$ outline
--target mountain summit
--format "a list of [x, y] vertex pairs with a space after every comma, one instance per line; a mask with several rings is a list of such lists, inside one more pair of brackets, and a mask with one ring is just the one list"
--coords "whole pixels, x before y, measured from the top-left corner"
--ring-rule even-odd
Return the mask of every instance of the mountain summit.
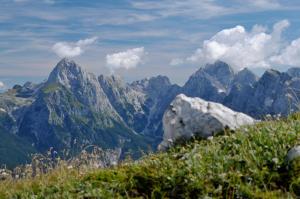
[[55, 83], [59, 83], [69, 88], [70, 88], [75, 84], [84, 79], [88, 76], [87, 72], [86, 72], [79, 66], [73, 61], [66, 58], [64, 58], [59, 62], [50, 74], [47, 82], [48, 84]]
[[[28, 151], [46, 152], [51, 146], [60, 151], [66, 149], [76, 153], [86, 146], [91, 145], [96, 145], [106, 149], [120, 148], [124, 154], [129, 151], [138, 156], [140, 149], [147, 150], [151, 146], [154, 150], [161, 141], [163, 133], [162, 120], [164, 112], [168, 109], [171, 102], [178, 94], [182, 93], [190, 97], [199, 97], [205, 100], [221, 103], [236, 111], [242, 112], [259, 119], [266, 114], [276, 114], [280, 113], [285, 115], [297, 109], [297, 100], [300, 96], [300, 82], [296, 68], [284, 74], [274, 70], [266, 71], [262, 78], [257, 78], [250, 70], [245, 69], [235, 74], [228, 64], [219, 61], [213, 64], [208, 64], [201, 68], [192, 75], [183, 87], [171, 83], [167, 77], [163, 76], [148, 78], [127, 84], [118, 76], [97, 76], [88, 72], [71, 60], [63, 59], [58, 63], [50, 74], [48, 80], [40, 84], [27, 83], [22, 86], [17, 85], [7, 92], [0, 95], [0, 138], [3, 131], [7, 137], [15, 136], [10, 139], [18, 146], [22, 146], [19, 141], [23, 143]], [[23, 161], [25, 156], [18, 152]]]
[[36, 146], [38, 150], [44, 151], [51, 147], [53, 147], [59, 150], [64, 148], [78, 150], [85, 145], [96, 144], [104, 148], [113, 148], [117, 147], [124, 148], [132, 148], [127, 145], [134, 145], [133, 148], [137, 147], [146, 147], [146, 143], [125, 122], [111, 103], [109, 98], [99, 82], [96, 76], [87, 72], [73, 61], [62, 59], [53, 70], [50, 75], [47, 82], [42, 87], [34, 102], [28, 107], [27, 107], [20, 124], [18, 134], [31, 142]]

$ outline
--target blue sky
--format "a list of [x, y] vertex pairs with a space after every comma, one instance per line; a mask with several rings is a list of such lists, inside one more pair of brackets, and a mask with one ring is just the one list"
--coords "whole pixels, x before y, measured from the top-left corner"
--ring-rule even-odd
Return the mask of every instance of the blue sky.
[[87, 70], [96, 74], [116, 74], [122, 76], [126, 81], [130, 81], [160, 74], [167, 75], [172, 82], [181, 84], [196, 70], [207, 62], [212, 62], [219, 59], [229, 62], [237, 71], [246, 66], [256, 71], [261, 71], [271, 67], [283, 70], [291, 66], [300, 66], [298, 59], [298, 53], [300, 57], [300, 27], [300, 2], [296, 0], [202, 0], [151, 0], [41, 0], [0, 0], [0, 82], [4, 83], [1, 89], [10, 87], [15, 83], [23, 83], [27, 81], [37, 82], [46, 79], [49, 73], [58, 61], [63, 57], [69, 57], [73, 59]]

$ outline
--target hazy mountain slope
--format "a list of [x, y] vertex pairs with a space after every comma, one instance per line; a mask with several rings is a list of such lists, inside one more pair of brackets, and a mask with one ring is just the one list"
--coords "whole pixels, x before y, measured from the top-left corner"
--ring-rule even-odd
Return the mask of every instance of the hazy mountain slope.
[[258, 80], [258, 78], [254, 73], [247, 69], [242, 69], [244, 70], [239, 71], [234, 77], [231, 83], [231, 87], [229, 92], [227, 96], [224, 99], [223, 104], [229, 107], [229, 108], [233, 108], [234, 110], [243, 112], [245, 111], [247, 106], [248, 106], [249, 100], [253, 95], [254, 89], [254, 85]]
[[144, 106], [147, 107], [148, 112], [146, 112], [147, 116], [147, 122], [144, 127], [143, 134], [148, 135], [155, 138], [155, 142], [157, 145], [160, 141], [163, 133], [162, 130], [162, 119], [164, 111], [166, 110], [170, 103], [175, 97], [178, 94], [182, 91], [180, 86], [173, 84], [172, 85], [168, 77], [158, 75], [160, 76], [145, 79], [138, 81], [133, 82], [130, 86], [133, 89], [144, 94], [146, 99]]
[[286, 73], [282, 73], [278, 71], [272, 70], [267, 70], [259, 80], [259, 81], [255, 83], [253, 89], [249, 91], [251, 93], [247, 100], [246, 105], [243, 109], [243, 113], [244, 112], [256, 117], [262, 117], [267, 114], [271, 114], [272, 115], [277, 114], [281, 114], [286, 115], [298, 109], [297, 106], [299, 105], [298, 100], [299, 95], [294, 90], [294, 85], [298, 78], [293, 78]]
[[100, 75], [99, 77], [87, 72], [73, 61], [62, 59], [49, 75], [48, 81], [37, 84], [27, 83], [22, 86], [18, 85], [6, 92], [0, 95], [0, 127], [11, 134], [15, 134], [28, 142], [39, 151], [44, 151], [54, 146], [57, 150], [68, 149], [76, 152], [86, 145], [96, 144], [103, 148], [123, 148], [123, 152], [130, 150], [136, 153], [140, 148], [148, 150], [148, 145], [154, 149], [161, 140], [163, 135], [162, 122], [162, 116], [172, 100], [180, 93], [193, 97], [198, 97], [211, 101], [219, 102], [236, 111], [243, 112], [257, 118], [263, 117], [267, 114], [286, 114], [298, 110], [300, 93], [300, 80], [297, 68], [290, 69], [285, 73], [269, 69], [261, 78], [256, 77], [250, 70], [246, 69], [235, 73], [229, 65], [220, 61], [213, 64], [208, 64], [196, 71], [188, 80], [183, 87], [171, 83], [167, 77], [163, 76], [152, 77], [126, 84], [118, 76], [108, 76]]
[[[6, 165], [7, 167], [12, 169], [18, 165], [31, 162], [31, 157], [30, 155], [35, 153], [37, 152], [34, 147], [30, 143], [15, 135], [8, 132], [0, 126], [0, 164], [1, 166]], [[0, 118], [1, 120], [1, 115]]]
[[64, 149], [80, 150], [81, 147], [92, 144], [96, 144], [103, 148], [111, 148], [120, 147], [125, 150], [131, 148], [137, 151], [139, 147], [144, 149], [148, 147], [146, 143], [147, 138], [142, 138], [126, 125], [123, 120], [111, 104], [108, 98], [94, 75], [88, 73], [72, 61], [64, 59], [54, 68], [47, 81], [41, 89], [34, 102], [28, 107], [20, 125], [18, 134], [36, 145], [38, 150], [43, 151], [53, 147], [59, 150]]
[[121, 79], [115, 76], [106, 76], [100, 75], [98, 79], [99, 79], [100, 84], [105, 93], [113, 107], [118, 113], [126, 124], [135, 131], [139, 133], [142, 132], [146, 124], [149, 111], [149, 107], [145, 106], [146, 97], [144, 93], [134, 90], [130, 86], [125, 84]]
[[206, 100], [217, 102], [222, 102], [226, 96], [229, 89], [232, 81], [234, 77], [234, 73], [232, 68], [227, 64], [223, 62], [217, 62], [214, 64], [207, 64], [205, 67], [201, 68], [190, 77], [183, 87], [183, 93], [191, 97], [198, 97], [202, 98]]

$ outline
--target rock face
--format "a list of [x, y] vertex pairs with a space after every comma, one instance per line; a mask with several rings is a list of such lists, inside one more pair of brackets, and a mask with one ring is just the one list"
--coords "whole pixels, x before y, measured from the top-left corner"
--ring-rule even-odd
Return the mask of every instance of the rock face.
[[232, 83], [231, 81], [231, 85], [237, 84], [240, 85], [254, 85], [258, 80], [257, 76], [251, 71], [248, 69], [246, 68], [240, 71], [236, 74], [235, 74]]
[[292, 102], [289, 96], [289, 88], [288, 84], [292, 78], [288, 74], [284, 73], [280, 73], [279, 71], [273, 70], [267, 70], [255, 85], [252, 93], [252, 97], [248, 98], [247, 105], [244, 111], [252, 115], [257, 116], [261, 115], [272, 114], [271, 115], [280, 113], [285, 115], [288, 114], [288, 109], [292, 106]]
[[116, 76], [107, 76], [101, 75], [97, 77], [93, 74], [89, 73], [73, 61], [66, 59], [62, 59], [54, 68], [50, 74], [48, 80], [40, 84], [26, 83], [23, 86], [17, 85], [7, 92], [0, 95], [0, 127], [9, 136], [13, 135], [27, 143], [39, 152], [43, 152], [52, 147], [61, 152], [64, 149], [71, 150], [75, 152], [80, 150], [83, 146], [94, 144], [105, 149], [110, 149], [121, 148], [123, 153], [129, 150], [139, 153], [140, 149], [146, 150], [150, 147], [155, 147], [161, 141], [162, 133], [162, 124], [161, 120], [165, 109], [177, 94], [181, 88], [179, 86], [171, 84], [168, 78], [164, 76], [153, 77], [127, 84], [120, 78]]
[[144, 128], [147, 121], [147, 112], [149, 111], [145, 105], [146, 97], [144, 93], [136, 91], [129, 86], [123, 82], [121, 78], [116, 76], [108, 76], [100, 75], [98, 79], [101, 86], [113, 107], [121, 117], [128, 127], [132, 128], [136, 132], [140, 133]]
[[233, 80], [231, 83], [231, 86], [227, 96], [225, 97], [223, 102], [221, 103], [237, 111], [244, 112], [244, 111], [248, 105], [248, 99], [252, 98], [252, 97], [254, 90], [254, 86], [258, 80], [258, 79], [253, 72], [252, 72], [246, 68], [236, 73]]
[[296, 146], [294, 147], [288, 151], [287, 157], [287, 161], [290, 162], [298, 158], [300, 158], [300, 146]]
[[162, 133], [163, 135], [162, 128], [162, 119], [164, 112], [173, 99], [180, 93], [182, 88], [175, 84], [171, 84], [169, 79], [165, 76], [159, 76], [145, 79], [138, 81], [133, 82], [130, 87], [136, 91], [144, 94], [146, 100], [144, 102], [143, 106], [146, 107], [147, 122], [143, 128], [142, 134], [152, 136], [155, 140], [155, 144], [157, 144], [161, 141]]
[[287, 70], [287, 74], [288, 74], [292, 77], [300, 78], [300, 68], [293, 67]]
[[230, 88], [231, 83], [234, 78], [234, 73], [232, 68], [228, 64], [219, 61], [214, 64], [208, 64], [204, 67], [199, 69], [197, 72], [192, 75], [183, 87], [182, 92], [183, 93], [191, 97], [199, 97], [206, 100], [217, 102], [222, 102], [226, 96]]
[[188, 139], [194, 136], [199, 136], [205, 138], [212, 136], [227, 128], [231, 129], [235, 129], [243, 125], [249, 125], [254, 123], [256, 121], [252, 118], [242, 113], [236, 112], [218, 103], [210, 102], [203, 100], [199, 98], [189, 98], [183, 94], [179, 94], [174, 100], [166, 111], [163, 117], [163, 127], [164, 129], [163, 142], [160, 144], [159, 149], [164, 149], [168, 147], [179, 139]]
[[[96, 145], [104, 149], [110, 149], [121, 148], [123, 153], [129, 150], [133, 151], [132, 155], [134, 156], [139, 153], [139, 149], [145, 150], [152, 142], [151, 138], [147, 139], [144, 135], [138, 134], [138, 125], [146, 116], [142, 107], [144, 98], [143, 94], [137, 93], [114, 77], [99, 77], [87, 72], [73, 61], [63, 59], [57, 65], [51, 73], [47, 81], [42, 84], [31, 98], [26, 97], [26, 100], [33, 99], [26, 106], [22, 106], [22, 113], [16, 117], [16, 135], [30, 143], [41, 153], [52, 147], [59, 151], [66, 149], [76, 153], [80, 151], [84, 146], [91, 145]], [[13, 91], [19, 93], [25, 86]], [[15, 97], [16, 100], [21, 97]]]
[[94, 144], [106, 149], [122, 148], [124, 150], [139, 151], [139, 149], [147, 150], [150, 146], [154, 148], [161, 142], [163, 135], [163, 116], [172, 101], [178, 94], [182, 93], [190, 97], [198, 97], [204, 100], [221, 103], [235, 111], [242, 112], [258, 119], [262, 118], [267, 114], [279, 114], [286, 115], [299, 109], [300, 100], [300, 69], [294, 67], [286, 72], [271, 70], [266, 71], [262, 77], [258, 78], [250, 70], [245, 69], [237, 73], [226, 63], [219, 61], [213, 64], [207, 64], [194, 73], [182, 87], [171, 83], [168, 77], [160, 76], [148, 78], [128, 84], [116, 76], [97, 76], [86, 71], [73, 61], [64, 58], [54, 68], [47, 81], [37, 84], [28, 82], [23, 85], [17, 85], [6, 92], [0, 94], [0, 128], [9, 136], [13, 135], [19, 140], [26, 142], [36, 150], [41, 152], [53, 147], [60, 149], [71, 149], [75, 151], [84, 145]]

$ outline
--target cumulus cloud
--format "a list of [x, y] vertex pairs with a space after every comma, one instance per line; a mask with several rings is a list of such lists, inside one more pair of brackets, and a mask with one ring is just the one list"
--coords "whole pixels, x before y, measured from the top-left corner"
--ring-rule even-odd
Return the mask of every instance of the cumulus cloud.
[[90, 37], [92, 38], [88, 38], [83, 40], [79, 40], [76, 44], [79, 46], [85, 46], [90, 45], [97, 41], [98, 38], [96, 37]]
[[274, 56], [271, 58], [271, 62], [283, 65], [297, 66], [300, 67], [300, 38], [297, 39], [291, 42], [292, 43], [282, 50], [281, 54]]
[[116, 69], [120, 68], [129, 69], [137, 67], [142, 61], [143, 58], [145, 54], [144, 46], [139, 48], [135, 48], [126, 50], [127, 51], [120, 52], [113, 54], [108, 54], [106, 57], [106, 63], [112, 72]]
[[175, 58], [171, 60], [170, 65], [173, 66], [180, 65], [184, 63], [184, 60], [179, 58]]
[[0, 82], [0, 89], [4, 89], [5, 88], [5, 84], [1, 81]]
[[[275, 56], [279, 54], [285, 46], [285, 42], [282, 38], [282, 32], [290, 25], [288, 20], [282, 20], [275, 24], [274, 25], [272, 31], [267, 31], [267, 28], [257, 25], [254, 26], [251, 31], [247, 31], [244, 27], [239, 25], [233, 28], [222, 30], [209, 39], [204, 41], [201, 47], [195, 51], [192, 55], [185, 59], [185, 62], [200, 63], [212, 63], [218, 60], [224, 61], [233, 66], [237, 71], [245, 67], [251, 68], [252, 67], [270, 67], [272, 63], [276, 60]], [[278, 61], [281, 58], [277, 58]]]
[[85, 48], [94, 43], [97, 41], [97, 37], [91, 37], [93, 38], [89, 38], [82, 40], [80, 40], [75, 43], [65, 42], [59, 42], [53, 45], [52, 50], [60, 57], [69, 57], [67, 58], [75, 57], [81, 55], [84, 51]]

